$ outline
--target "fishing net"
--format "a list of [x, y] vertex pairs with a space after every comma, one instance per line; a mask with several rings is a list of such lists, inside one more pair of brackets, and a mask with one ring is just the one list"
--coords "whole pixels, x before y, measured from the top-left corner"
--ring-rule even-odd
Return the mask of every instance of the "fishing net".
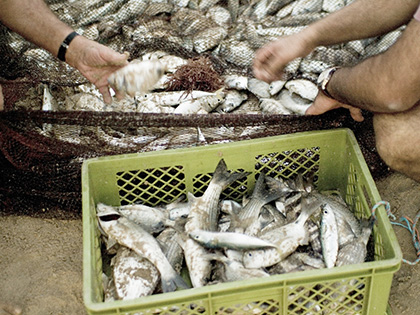
[[[219, 107], [205, 114], [175, 114], [166, 108], [145, 106], [142, 98], [130, 98], [107, 105], [103, 103], [100, 95], [79, 72], [0, 25], [0, 81], [5, 99], [5, 111], [0, 114], [0, 165], [1, 179], [0, 186], [1, 214], [27, 214], [46, 217], [80, 217], [81, 203], [80, 171], [82, 163], [86, 158], [127, 153], [152, 151], [236, 141], [304, 131], [346, 127], [353, 130], [374, 178], [386, 175], [388, 169], [376, 153], [371, 114], [365, 113], [364, 123], [355, 123], [345, 110], [336, 110], [317, 117], [307, 117], [295, 112], [285, 114], [260, 108], [261, 98], [275, 98], [277, 94], [262, 96], [256, 91], [241, 91], [244, 101], [238, 106]], [[345, 0], [265, 0], [259, 1], [237, 0], [51, 0], [46, 3], [60, 19], [70, 25], [80, 34], [110, 47], [119, 52], [129, 52], [131, 60], [152, 56], [159, 58], [174, 56], [186, 62], [203, 58], [210, 62], [210, 68], [222, 78], [229, 76], [240, 76], [255, 80], [251, 68], [255, 50], [278, 37], [296, 33], [311, 23], [351, 3]], [[286, 82], [301, 79], [314, 83], [323, 70], [334, 65], [346, 66], [354, 64], [365, 58], [382, 52], [395, 42], [402, 31], [403, 27], [384, 36], [355, 41], [330, 47], [319, 47], [308, 56], [291, 62], [285, 69]]]

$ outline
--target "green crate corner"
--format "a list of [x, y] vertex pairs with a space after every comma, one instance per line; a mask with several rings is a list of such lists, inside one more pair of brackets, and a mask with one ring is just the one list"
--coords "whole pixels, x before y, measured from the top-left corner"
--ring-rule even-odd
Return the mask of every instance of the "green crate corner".
[[215, 285], [155, 295], [127, 301], [103, 302], [102, 263], [100, 244], [100, 233], [97, 226], [95, 205], [100, 202], [115, 206], [137, 202], [154, 206], [160, 203], [168, 203], [192, 191], [196, 196], [203, 193], [219, 160], [224, 158], [229, 169], [249, 171], [253, 174], [224, 191], [223, 197], [238, 200], [252, 191], [257, 173], [263, 172], [275, 177], [292, 178], [297, 174], [315, 173], [317, 190], [338, 190], [357, 217], [369, 217], [372, 206], [381, 199], [352, 131], [347, 128], [323, 131], [314, 131], [198, 147], [104, 157], [86, 160], [82, 167], [83, 249], [83, 281], [84, 301], [88, 314], [180, 314], [184, 315], [213, 314], [307, 314], [311, 313], [380, 314], [389, 313], [388, 301], [393, 275], [400, 267], [402, 256], [398, 242], [383, 206], [376, 211], [377, 220], [374, 229], [374, 260], [365, 263], [326, 269], [305, 271]]

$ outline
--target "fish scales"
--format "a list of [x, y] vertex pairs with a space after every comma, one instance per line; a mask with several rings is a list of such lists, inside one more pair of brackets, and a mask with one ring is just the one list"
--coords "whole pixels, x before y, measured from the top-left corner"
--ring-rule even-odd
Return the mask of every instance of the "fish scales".
[[305, 227], [306, 220], [316, 211], [319, 210], [321, 203], [314, 201], [310, 203], [306, 198], [303, 204], [301, 213], [297, 219], [291, 223], [280, 227], [276, 229], [272, 229], [259, 236], [261, 239], [269, 241], [277, 245], [277, 248], [273, 249], [246, 251], [243, 256], [244, 265], [249, 268], [256, 268], [267, 267], [275, 264], [282, 260], [295, 251], [300, 245], [308, 244], [308, 233]]
[[321, 218], [321, 231], [320, 233], [321, 237], [322, 251], [326, 267], [331, 268], [335, 266], [336, 261], [338, 253], [339, 242], [338, 241], [338, 232], [337, 225], [334, 213], [331, 207], [327, 205], [325, 205], [322, 211]]
[[184, 281], [176, 272], [172, 267], [163, 253], [159, 245], [154, 237], [134, 222], [122, 216], [111, 207], [103, 204], [98, 204], [97, 207], [99, 223], [104, 232], [110, 237], [114, 239], [119, 243], [131, 249], [151, 262], [159, 271], [161, 278], [163, 292], [167, 292], [174, 291], [177, 287], [184, 288], [188, 287]]
[[165, 227], [165, 225], [173, 225], [173, 223], [169, 220], [168, 215], [163, 209], [161, 209], [139, 204], [132, 204], [118, 207], [118, 211], [124, 215], [124, 216], [142, 226], [147, 232], [152, 233], [157, 233], [162, 231]]
[[225, 267], [225, 271], [224, 272], [222, 281], [225, 282], [238, 281], [253, 278], [267, 277], [270, 275], [262, 269], [253, 269], [245, 268], [242, 263], [232, 259], [230, 259], [222, 254], [210, 254], [209, 257], [210, 259], [219, 261], [223, 263]]
[[352, 241], [340, 248], [338, 254], [337, 259], [336, 266], [340, 266], [352, 264], [363, 263], [365, 260], [367, 253], [367, 245], [372, 232], [373, 220], [372, 217], [369, 221], [365, 220], [362, 223], [362, 230], [361, 234]]
[[278, 198], [283, 195], [283, 191], [277, 190], [267, 190], [265, 186], [265, 175], [261, 173], [256, 182], [253, 192], [249, 201], [239, 213], [235, 222], [232, 222], [232, 227], [231, 231], [241, 232], [251, 236], [255, 236], [261, 228], [260, 224], [258, 220], [262, 207], [266, 204]]
[[334, 212], [336, 216], [340, 217], [348, 223], [356, 237], [361, 234], [361, 227], [359, 221], [345, 204], [344, 201], [342, 202], [337, 201], [334, 197], [318, 193], [317, 191], [312, 194], [314, 196], [323, 203], [330, 205]]
[[[218, 164], [209, 185], [201, 197], [195, 198], [190, 192], [189, 197], [193, 198], [190, 208], [190, 213], [185, 228], [186, 232], [191, 232], [196, 229], [200, 229], [212, 231], [217, 231], [217, 222], [219, 214], [219, 207], [218, 207], [220, 195], [225, 188], [237, 180], [250, 174], [249, 172], [242, 172], [230, 173], [225, 162], [222, 158]], [[207, 215], [208, 219], [201, 220]]]
[[[214, 172], [211, 180], [207, 188], [202, 196], [197, 198], [191, 193], [189, 193], [190, 211], [185, 228], [187, 234], [192, 232], [198, 229], [212, 231], [217, 231], [217, 223], [219, 215], [219, 207], [218, 207], [220, 196], [223, 190], [235, 181], [249, 174], [249, 172], [242, 172], [230, 173], [225, 162], [222, 158], [218, 163]], [[184, 253], [191, 280], [194, 287], [200, 287], [206, 284], [210, 276], [211, 268], [210, 261], [206, 256], [207, 250], [190, 238], [188, 238], [183, 245]]]
[[155, 266], [147, 259], [139, 255], [133, 251], [123, 246], [118, 249], [117, 255], [112, 258], [113, 276], [116, 292], [119, 299], [123, 300], [134, 299], [152, 294], [158, 283], [160, 278], [159, 273]]
[[259, 238], [247, 235], [242, 233], [230, 232], [213, 232], [201, 230], [196, 230], [189, 233], [190, 237], [207, 248], [220, 249], [224, 248], [240, 250], [249, 249], [263, 248], [270, 247], [275, 247], [275, 245], [269, 242], [263, 240]]

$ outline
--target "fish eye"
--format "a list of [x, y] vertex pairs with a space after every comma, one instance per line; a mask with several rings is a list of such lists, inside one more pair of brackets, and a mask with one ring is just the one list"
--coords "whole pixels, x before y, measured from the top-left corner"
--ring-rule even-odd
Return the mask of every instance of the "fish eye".
[[248, 257], [252, 257], [252, 253], [250, 251], [248, 254]]

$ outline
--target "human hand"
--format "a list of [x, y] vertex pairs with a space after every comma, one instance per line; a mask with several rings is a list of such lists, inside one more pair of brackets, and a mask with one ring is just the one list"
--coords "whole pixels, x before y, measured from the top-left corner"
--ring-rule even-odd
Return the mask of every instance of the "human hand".
[[314, 47], [309, 41], [305, 40], [301, 32], [293, 35], [281, 37], [276, 40], [269, 43], [256, 51], [253, 64], [253, 71], [256, 78], [270, 83], [270, 82], [281, 79], [283, 74], [282, 71], [287, 64], [297, 58], [305, 56], [311, 52]]
[[363, 116], [360, 109], [340, 102], [331, 98], [327, 97], [323, 92], [319, 92], [312, 105], [306, 110], [305, 115], [319, 115], [324, 113], [330, 110], [342, 107], [349, 109], [351, 117], [356, 121], [361, 122], [365, 119]]
[[[112, 73], [128, 64], [128, 53], [121, 54], [109, 48], [94, 41], [89, 40], [82, 36], [76, 36], [67, 49], [66, 59], [67, 63], [77, 69], [91, 82], [96, 86], [103, 97], [105, 103], [111, 103], [112, 100], [107, 79]], [[119, 91], [115, 91], [117, 98], [124, 98]]]

